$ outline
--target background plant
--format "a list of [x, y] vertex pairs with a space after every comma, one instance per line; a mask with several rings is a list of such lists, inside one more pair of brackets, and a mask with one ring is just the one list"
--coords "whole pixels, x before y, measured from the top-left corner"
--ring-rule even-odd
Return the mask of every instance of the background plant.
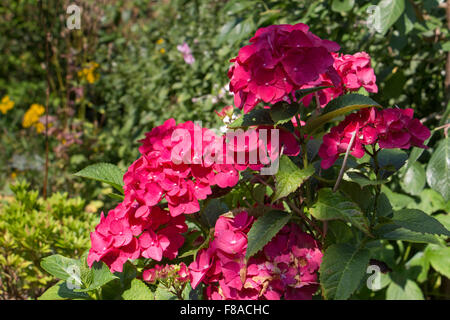
[[69, 198], [67, 193], [55, 193], [46, 200], [42, 199], [37, 191], [30, 188], [30, 184], [24, 181], [19, 181], [10, 187], [13, 192], [13, 197], [0, 199], [0, 231], [2, 235], [0, 246], [0, 299], [33, 299], [39, 297], [47, 288], [55, 283], [52, 277], [47, 276], [40, 266], [40, 262], [44, 257], [54, 254], [60, 254], [70, 257], [78, 257], [90, 247], [89, 232], [95, 225], [97, 219], [93, 214], [85, 211], [85, 202], [80, 198]]

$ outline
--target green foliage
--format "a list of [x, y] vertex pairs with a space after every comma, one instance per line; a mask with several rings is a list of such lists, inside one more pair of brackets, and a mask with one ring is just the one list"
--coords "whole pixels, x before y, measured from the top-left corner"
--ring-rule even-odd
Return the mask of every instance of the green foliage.
[[302, 169], [298, 168], [289, 158], [290, 157], [284, 155], [280, 157], [279, 169], [275, 175], [276, 185], [276, 191], [273, 197], [273, 202], [279, 199], [287, 196], [298, 189], [315, 171], [312, 165]]
[[338, 219], [350, 223], [357, 228], [367, 233], [369, 232], [369, 223], [367, 219], [364, 215], [359, 206], [338, 192], [333, 193], [331, 189], [326, 188], [319, 190], [318, 199], [314, 206], [310, 210], [311, 215], [317, 219], [325, 221]]
[[380, 169], [378, 174], [380, 179], [385, 179], [393, 174], [399, 170], [405, 163], [409, 156], [404, 151], [397, 149], [381, 149], [377, 155], [377, 159], [378, 163], [376, 165], [374, 160], [371, 162], [374, 167], [378, 165]]
[[443, 196], [445, 201], [450, 201], [450, 139], [445, 137], [439, 144], [437, 148], [433, 153], [429, 163], [428, 164], [426, 173], [427, 181], [431, 188], [439, 192]]
[[[41, 262], [41, 267], [46, 271], [55, 277], [62, 280], [66, 280], [69, 278], [73, 277], [75, 271], [71, 270], [71, 267], [80, 268], [80, 265], [78, 261], [74, 259], [67, 258], [58, 254], [54, 255], [44, 258]], [[81, 285], [81, 279], [76, 277], [77, 282]]]
[[439, 221], [419, 210], [409, 209], [403, 209], [394, 213], [392, 220], [394, 224], [403, 228], [416, 232], [434, 234], [450, 236], [450, 231], [445, 228]]
[[380, 34], [384, 36], [387, 32], [399, 18], [405, 10], [405, 0], [383, 0], [378, 3], [380, 10], [380, 25], [382, 28]]
[[370, 255], [369, 250], [349, 244], [337, 244], [329, 247], [325, 252], [320, 269], [320, 281], [325, 298], [330, 299], [338, 299], [336, 300], [348, 299], [357, 288], [364, 275], [369, 262]]
[[248, 259], [262, 249], [284, 226], [288, 222], [292, 216], [285, 212], [279, 211], [270, 211], [265, 214], [256, 221], [253, 225], [248, 234], [248, 244], [246, 254], [246, 258]]
[[424, 300], [423, 294], [420, 288], [417, 283], [412, 280], [408, 279], [404, 279], [400, 280], [396, 280], [399, 282], [392, 281], [387, 289], [386, 294], [386, 300]]
[[38, 299], [41, 300], [62, 300], [73, 299], [73, 300], [77, 299], [77, 300], [81, 299], [86, 300], [84, 299], [89, 299], [89, 295], [83, 292], [75, 292], [71, 289], [68, 288], [66, 282], [61, 280], [56, 284], [51, 287], [42, 294]]
[[306, 133], [314, 133], [318, 128], [323, 127], [324, 124], [329, 122], [338, 117], [363, 108], [374, 107], [379, 107], [379, 104], [370, 98], [366, 96], [357, 94], [348, 94], [339, 97], [329, 102], [325, 107], [321, 115], [315, 118], [314, 117], [307, 121], [305, 129]]
[[[0, 202], [0, 232], [2, 236], [0, 240], [0, 296], [4, 299], [17, 299], [36, 298], [53, 282], [53, 278], [45, 274], [40, 267], [41, 260], [47, 256], [55, 253], [69, 257], [76, 257], [90, 247], [89, 232], [94, 229], [97, 219], [95, 215], [84, 212], [85, 204], [80, 198], [69, 198], [67, 194], [57, 193], [45, 200], [37, 196], [39, 192], [30, 190], [30, 185], [25, 182], [19, 182], [11, 186], [14, 196], [8, 200]], [[71, 259], [62, 257], [53, 267], [64, 268]], [[58, 275], [62, 278], [65, 271], [59, 269]]]
[[414, 195], [419, 195], [425, 186], [426, 180], [425, 171], [420, 163], [416, 162], [409, 167], [404, 174], [400, 183], [401, 183], [402, 189], [408, 193]]
[[140, 280], [138, 279], [133, 279], [131, 282], [130, 288], [124, 291], [122, 295], [123, 299], [126, 300], [154, 300], [154, 296], [153, 292], [149, 289], [147, 285]]
[[112, 164], [106, 163], [97, 163], [99, 164], [94, 164], [87, 167], [76, 173], [75, 175], [81, 177], [98, 181], [103, 182], [112, 186], [118, 190], [119, 192], [123, 193], [123, 176], [125, 172], [116, 166]]

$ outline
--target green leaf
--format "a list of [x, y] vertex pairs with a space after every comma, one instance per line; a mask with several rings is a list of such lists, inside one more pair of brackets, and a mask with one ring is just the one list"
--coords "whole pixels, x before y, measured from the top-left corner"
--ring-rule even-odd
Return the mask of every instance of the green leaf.
[[409, 277], [413, 279], [415, 279], [420, 283], [426, 281], [428, 277], [428, 273], [430, 265], [428, 257], [423, 253], [425, 252], [420, 251], [415, 254], [405, 265], [406, 268], [408, 272]]
[[370, 94], [364, 87], [360, 87], [355, 93], [366, 96], [369, 96]]
[[56, 284], [45, 291], [38, 299], [39, 300], [55, 300], [78, 299], [90, 299], [89, 295], [87, 293], [83, 293], [75, 292], [67, 287], [66, 282], [67, 281], [61, 280]]
[[205, 208], [202, 212], [201, 216], [204, 221], [211, 227], [214, 227], [216, 222], [220, 215], [224, 214], [230, 210], [226, 204], [222, 201], [219, 199], [212, 199], [208, 201]]
[[178, 297], [173, 293], [166, 287], [159, 283], [154, 294], [155, 298], [155, 300], [178, 300]]
[[386, 300], [424, 300], [423, 294], [420, 288], [417, 283], [410, 279], [407, 279], [399, 283], [392, 281], [388, 287], [386, 293]]
[[381, 187], [381, 191], [386, 194], [394, 210], [396, 210], [404, 208], [408, 206], [409, 204], [414, 203], [414, 198], [413, 198], [409, 196], [391, 191], [386, 185], [382, 185]]
[[118, 276], [118, 279], [114, 279], [114, 280], [107, 283], [101, 287], [101, 298], [104, 300], [121, 300], [125, 298], [122, 295], [124, 291], [130, 289], [132, 281], [137, 278], [137, 271], [135, 266], [129, 261], [123, 265], [123, 269], [120, 273], [118, 272], [114, 274]]
[[123, 195], [119, 195], [115, 193], [110, 193], [106, 195], [115, 200], [122, 201], [124, 200], [124, 196]]
[[[408, 158], [407, 153], [401, 150], [397, 149], [382, 149], [377, 153], [377, 157], [379, 168], [382, 168], [379, 172], [379, 177], [377, 178], [383, 179], [387, 178], [398, 171], [405, 163]], [[370, 162], [373, 167], [376, 167], [372, 158]]]
[[115, 165], [108, 163], [98, 163], [89, 166], [74, 174], [77, 176], [86, 178], [98, 181], [103, 182], [112, 186], [123, 194], [123, 178], [124, 172], [119, 168]]
[[368, 177], [361, 173], [353, 171], [348, 171], [350, 172], [346, 172], [346, 176], [350, 179], [350, 181], [356, 182], [359, 186], [360, 184], [361, 189], [366, 186], [383, 184], [389, 181], [385, 180], [370, 180]]
[[344, 222], [339, 220], [333, 220], [328, 222], [328, 226], [325, 241], [325, 246], [329, 246], [333, 244], [349, 242], [353, 237], [354, 236], [352, 231], [350, 227]]
[[[448, 214], [439, 214], [434, 217], [440, 222], [449, 230], [450, 230], [450, 215]], [[448, 210], [449, 211], [450, 213], [450, 210]]]
[[199, 286], [195, 289], [192, 288], [190, 282], [187, 282], [182, 292], [182, 296], [184, 300], [202, 300], [202, 294], [203, 290], [202, 285]]
[[349, 223], [366, 233], [369, 233], [369, 223], [358, 205], [342, 194], [338, 192], [334, 192], [328, 188], [319, 189], [317, 202], [310, 208], [310, 212], [316, 219], [324, 221], [329, 220], [342, 220]]
[[385, 35], [389, 29], [401, 16], [405, 9], [405, 0], [381, 0], [378, 4], [380, 11], [380, 17], [381, 35]]
[[414, 195], [419, 195], [423, 189], [425, 185], [426, 181], [425, 171], [420, 163], [416, 162], [408, 168], [402, 178], [400, 183], [403, 189], [408, 193]]
[[408, 229], [404, 228], [398, 226], [393, 223], [388, 223], [386, 224], [378, 225], [375, 234], [378, 238], [388, 240], [398, 240], [411, 242], [418, 243], [430, 243], [439, 244], [439, 240], [435, 236], [412, 231]]
[[299, 111], [300, 105], [296, 103], [292, 103], [290, 104], [284, 101], [282, 101], [275, 103], [270, 109], [270, 114], [272, 119], [275, 124], [282, 124], [291, 120], [293, 116], [297, 114]]
[[[420, 200], [420, 203], [413, 201], [409, 203], [406, 207], [410, 209], [418, 209], [428, 214], [431, 214], [437, 211], [441, 210], [445, 212], [450, 212], [450, 200], [446, 203], [443, 198], [441, 194], [434, 190], [429, 188], [423, 190], [418, 196]], [[448, 226], [447, 229], [450, 229]]]
[[275, 174], [276, 186], [276, 191], [273, 197], [272, 203], [273, 202], [279, 199], [287, 196], [291, 193], [296, 191], [308, 178], [314, 174], [315, 170], [312, 164], [305, 168], [301, 169], [292, 162], [288, 156], [284, 155], [280, 157], [279, 171]]
[[247, 113], [237, 119], [232, 123], [228, 127], [232, 129], [243, 128], [251, 126], [260, 125], [273, 125], [274, 123], [271, 117], [270, 113], [270, 109], [254, 109]]
[[345, 180], [342, 180], [339, 186], [339, 191], [350, 200], [357, 204], [362, 211], [365, 212], [373, 209], [373, 197], [372, 193], [369, 189], [369, 187], [362, 187], [359, 185], [357, 183]]
[[445, 228], [439, 221], [423, 212], [419, 210], [415, 209], [404, 209], [394, 212], [392, 220], [393, 223], [398, 226], [415, 232], [425, 233], [450, 236], [450, 231]]
[[311, 88], [296, 90], [295, 92], [295, 96], [297, 101], [301, 100], [301, 99], [310, 94], [313, 93], [317, 92], [324, 89], [330, 88], [333, 86], [318, 86], [320, 87], [315, 87]]
[[427, 181], [431, 188], [435, 190], [440, 193], [443, 197], [445, 201], [450, 201], [450, 138], [446, 138], [440, 142], [438, 148], [433, 152], [430, 160], [427, 167], [426, 173]]
[[89, 285], [82, 289], [74, 290], [77, 292], [86, 292], [95, 290], [101, 288], [102, 286], [115, 279], [118, 279], [119, 277], [111, 273], [108, 267], [104, 263], [100, 261], [101, 262], [94, 262], [87, 277], [90, 278]]
[[353, 8], [355, 1], [356, 0], [333, 0], [332, 2], [331, 9], [336, 12], [345, 12], [349, 11]]
[[263, 204], [265, 200], [265, 198], [267, 194], [267, 189], [266, 185], [262, 184], [258, 184], [254, 186], [252, 192], [252, 196], [257, 203], [259, 203]]
[[331, 246], [325, 251], [320, 268], [320, 281], [325, 299], [332, 299], [341, 300], [348, 299], [351, 295], [358, 287], [366, 272], [366, 269], [369, 263], [370, 253], [368, 249], [362, 248], [349, 244], [336, 244]]
[[291, 217], [291, 215], [285, 212], [275, 210], [268, 212], [256, 220], [256, 221], [252, 226], [248, 234], [248, 242], [246, 254], [246, 258], [248, 259], [262, 249], [283, 227], [287, 223]]
[[154, 295], [153, 293], [145, 283], [138, 279], [132, 279], [130, 288], [124, 291], [121, 297], [125, 300], [154, 300]]
[[390, 202], [388, 198], [385, 193], [380, 193], [379, 198], [378, 196], [377, 215], [379, 217], [391, 217], [393, 214], [393, 210]]
[[63, 255], [56, 254], [42, 259], [40, 264], [43, 269], [49, 273], [57, 278], [62, 280], [66, 280], [70, 278], [73, 279], [80, 285], [82, 285], [79, 272], [80, 268], [80, 261], [62, 256]]
[[315, 132], [315, 130], [322, 126], [326, 123], [331, 121], [335, 118], [346, 114], [352, 112], [352, 111], [370, 107], [381, 107], [378, 103], [366, 96], [357, 94], [348, 94], [339, 97], [330, 101], [324, 109], [322, 115], [315, 118], [312, 118], [306, 122], [305, 128], [305, 132], [309, 134]]
[[446, 52], [450, 52], [450, 41], [449, 41], [442, 43], [442, 50]]
[[438, 272], [448, 278], [450, 278], [450, 247], [437, 246], [429, 246], [426, 250], [425, 254], [430, 262], [432, 267]]

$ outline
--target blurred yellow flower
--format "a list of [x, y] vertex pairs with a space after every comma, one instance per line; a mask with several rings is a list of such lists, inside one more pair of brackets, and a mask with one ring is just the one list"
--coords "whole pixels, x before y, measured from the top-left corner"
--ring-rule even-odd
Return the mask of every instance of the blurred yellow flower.
[[17, 176], [17, 174], [14, 170], [14, 172], [12, 172], [10, 176], [12, 180], [15, 180]]
[[45, 128], [43, 124], [39, 122], [40, 116], [45, 113], [45, 107], [39, 104], [32, 104], [25, 114], [22, 121], [22, 125], [24, 128], [28, 128], [34, 125], [38, 133], [42, 132]]
[[0, 111], [4, 114], [6, 114], [9, 110], [13, 108], [15, 103], [12, 101], [10, 99], [8, 95], [5, 95], [0, 102]]
[[95, 62], [91, 62], [86, 65], [86, 67], [77, 72], [80, 79], [85, 80], [89, 83], [91, 84], [95, 82], [99, 79], [100, 75], [96, 72], [96, 70], [99, 66], [99, 64]]
[[157, 40], [156, 43], [157, 44], [159, 45], [164, 43], [164, 39], [161, 38]]
[[40, 133], [44, 131], [45, 129], [45, 127], [43, 123], [39, 122], [35, 124], [35, 126], [37, 133]]
[[167, 51], [163, 48], [162, 48], [158, 51], [162, 54], [163, 54]]

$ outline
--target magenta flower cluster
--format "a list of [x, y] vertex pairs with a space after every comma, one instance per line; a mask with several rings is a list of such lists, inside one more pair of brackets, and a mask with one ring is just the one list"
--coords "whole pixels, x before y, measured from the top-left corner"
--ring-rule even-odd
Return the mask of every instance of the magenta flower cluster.
[[195, 261], [190, 264], [191, 284], [193, 288], [197, 287], [201, 281], [206, 285], [206, 295], [208, 299], [215, 300], [278, 300], [282, 298], [289, 300], [298, 300], [311, 299], [317, 288], [317, 274], [322, 258], [322, 254], [316, 242], [312, 237], [305, 233], [295, 224], [288, 224], [266, 245], [260, 253], [246, 261], [245, 256], [248, 242], [247, 235], [255, 219], [243, 211], [233, 218], [222, 216], [217, 220], [214, 231], [214, 239], [210, 242], [209, 247], [199, 252]]
[[190, 121], [176, 125], [175, 119], [169, 119], [165, 123], [146, 134], [146, 138], [141, 141], [143, 144], [139, 149], [142, 156], [131, 165], [124, 177], [125, 204], [137, 201], [141, 206], [140, 210], [145, 211], [157, 204], [163, 199], [167, 201], [170, 214], [175, 217], [181, 214], [189, 214], [198, 212], [200, 208], [198, 200], [203, 200], [212, 193], [211, 186], [217, 185], [222, 188], [234, 186], [238, 181], [238, 172], [231, 166], [203, 156], [209, 149], [213, 154], [221, 140], [210, 130], [199, 126]]
[[[178, 155], [183, 158], [182, 150], [190, 150], [199, 143], [194, 144], [193, 137], [200, 137], [200, 147], [206, 148], [215, 141], [216, 135], [209, 130], [195, 125], [191, 121], [176, 125], [175, 120], [169, 119], [162, 125], [147, 133], [139, 150], [143, 155], [131, 165], [124, 176], [124, 201], [108, 213], [107, 217], [102, 216], [99, 224], [91, 235], [91, 247], [88, 257], [88, 262], [90, 266], [96, 261], [103, 261], [110, 267], [111, 271], [122, 271], [123, 264], [129, 259], [136, 259], [140, 257], [150, 258], [159, 261], [164, 257], [174, 259], [178, 255], [178, 250], [184, 242], [184, 237], [180, 234], [187, 231], [184, 214], [189, 214], [199, 211], [198, 199], [204, 199], [212, 193], [211, 186], [230, 187], [235, 185], [238, 180], [238, 172], [231, 165], [208, 163], [202, 160], [202, 155], [194, 151], [189, 154], [187, 161], [175, 164], [171, 157], [174, 146], [185, 146]], [[165, 198], [169, 210], [162, 210], [158, 205]], [[173, 134], [176, 129], [181, 129], [179, 137], [187, 140], [177, 139], [177, 134]], [[193, 161], [197, 156], [199, 161]]]
[[[342, 55], [337, 53], [332, 53], [334, 61], [333, 66], [337, 72], [340, 79], [339, 85], [335, 85], [335, 81], [327, 74], [321, 74], [317, 80], [302, 86], [302, 89], [324, 86], [330, 86], [330, 87], [317, 92], [320, 106], [323, 107], [333, 99], [344, 94], [357, 91], [362, 88], [369, 92], [374, 93], [378, 93], [378, 88], [376, 84], [376, 77], [374, 71], [371, 66], [371, 57], [365, 52], [358, 52], [353, 55], [347, 54]], [[314, 94], [309, 94], [302, 101], [305, 106], [309, 105]]]
[[178, 254], [178, 250], [184, 242], [184, 238], [181, 234], [187, 231], [187, 227], [184, 215], [173, 218], [168, 211], [155, 206], [151, 208], [143, 214], [141, 208], [137, 202], [128, 205], [121, 203], [114, 209], [109, 211], [106, 217], [102, 213], [100, 222], [91, 234], [91, 248], [88, 255], [87, 262], [90, 267], [96, 261], [102, 261], [110, 268], [111, 272], [122, 272], [124, 263], [129, 259], [133, 260], [141, 257], [153, 259], [159, 261], [164, 257], [174, 259]]
[[285, 99], [289, 99], [289, 94], [307, 84], [318, 79], [321, 74], [327, 74], [329, 78], [333, 80], [334, 85], [338, 85], [340, 81], [339, 77], [333, 66], [334, 59], [331, 53], [340, 49], [339, 45], [331, 41], [321, 39], [312, 33], [307, 25], [300, 23], [293, 25], [274, 25], [258, 29], [254, 37], [250, 39], [251, 44], [241, 48], [236, 58], [230, 61], [235, 63], [230, 67], [228, 74], [230, 81], [230, 91], [234, 93], [234, 99], [235, 105], [246, 113], [253, 109], [261, 101], [272, 104]]
[[331, 128], [330, 132], [323, 137], [323, 141], [318, 153], [322, 159], [321, 163], [321, 167], [325, 169], [330, 168], [340, 155], [346, 152], [352, 137], [356, 130], [355, 138], [350, 150], [352, 155], [357, 158], [362, 158], [365, 153], [365, 146], [378, 144], [381, 149], [389, 149], [396, 148], [407, 149], [413, 146], [425, 148], [424, 141], [430, 137], [430, 131], [417, 119], [413, 117], [413, 109], [402, 109], [394, 108], [388, 109], [366, 108], [349, 115], [335, 127]]

